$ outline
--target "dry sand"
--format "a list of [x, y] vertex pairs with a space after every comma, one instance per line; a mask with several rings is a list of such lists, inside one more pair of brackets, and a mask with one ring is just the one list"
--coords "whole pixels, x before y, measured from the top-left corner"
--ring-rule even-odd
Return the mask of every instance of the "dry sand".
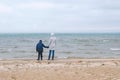
[[49, 61], [45, 60], [41, 61], [33, 60], [0, 60], [0, 80], [120, 80], [120, 59], [61, 59], [59, 60]]

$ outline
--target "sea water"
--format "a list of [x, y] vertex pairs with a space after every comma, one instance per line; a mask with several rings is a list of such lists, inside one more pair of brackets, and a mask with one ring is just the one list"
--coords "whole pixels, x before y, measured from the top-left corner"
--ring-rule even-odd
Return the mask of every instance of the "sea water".
[[[55, 53], [55, 58], [120, 58], [120, 33], [84, 33], [56, 33], [55, 35], [57, 39], [57, 43]], [[43, 42], [47, 47], [49, 39], [50, 35], [49, 33], [24, 33], [26, 34], [20, 33], [21, 34], [13, 33], [15, 34], [12, 33], [8, 34], [0, 34], [0, 59], [37, 59], [36, 45], [37, 44], [39, 40], [43, 40]], [[46, 59], [47, 59], [49, 51], [49, 49], [44, 48], [43, 56], [45, 60]]]

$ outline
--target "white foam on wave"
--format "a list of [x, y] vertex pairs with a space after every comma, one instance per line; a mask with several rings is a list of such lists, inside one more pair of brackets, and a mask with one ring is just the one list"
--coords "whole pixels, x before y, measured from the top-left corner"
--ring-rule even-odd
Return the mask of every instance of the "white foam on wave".
[[120, 48], [110, 48], [110, 50], [116, 51], [120, 51]]

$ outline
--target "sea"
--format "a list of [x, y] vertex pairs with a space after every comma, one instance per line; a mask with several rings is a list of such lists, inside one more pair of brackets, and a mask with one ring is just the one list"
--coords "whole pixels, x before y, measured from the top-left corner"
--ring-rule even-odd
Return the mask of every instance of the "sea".
[[[57, 42], [55, 52], [55, 57], [56, 59], [65, 58], [120, 58], [120, 33], [55, 33], [56, 39], [57, 37]], [[40, 39], [41, 40], [42, 40], [44, 44], [45, 45], [47, 46], [49, 41], [50, 35], [49, 33], [6, 33], [2, 34], [1, 32], [0, 37], [0, 58], [1, 60], [6, 59], [37, 59], [36, 45]], [[43, 58], [43, 59], [47, 59], [49, 51], [49, 49], [45, 48], [44, 47]]]

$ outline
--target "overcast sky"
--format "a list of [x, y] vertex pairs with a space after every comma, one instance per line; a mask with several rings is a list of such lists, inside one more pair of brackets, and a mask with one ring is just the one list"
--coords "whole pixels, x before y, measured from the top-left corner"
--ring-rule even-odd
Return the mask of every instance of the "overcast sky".
[[39, 33], [48, 32], [46, 33], [53, 32], [78, 32], [76, 33], [83, 32], [120, 32], [120, 0], [0, 0], [0, 33], [17, 33], [15, 32], [21, 33], [19, 32], [26, 33], [30, 33], [34, 32]]

